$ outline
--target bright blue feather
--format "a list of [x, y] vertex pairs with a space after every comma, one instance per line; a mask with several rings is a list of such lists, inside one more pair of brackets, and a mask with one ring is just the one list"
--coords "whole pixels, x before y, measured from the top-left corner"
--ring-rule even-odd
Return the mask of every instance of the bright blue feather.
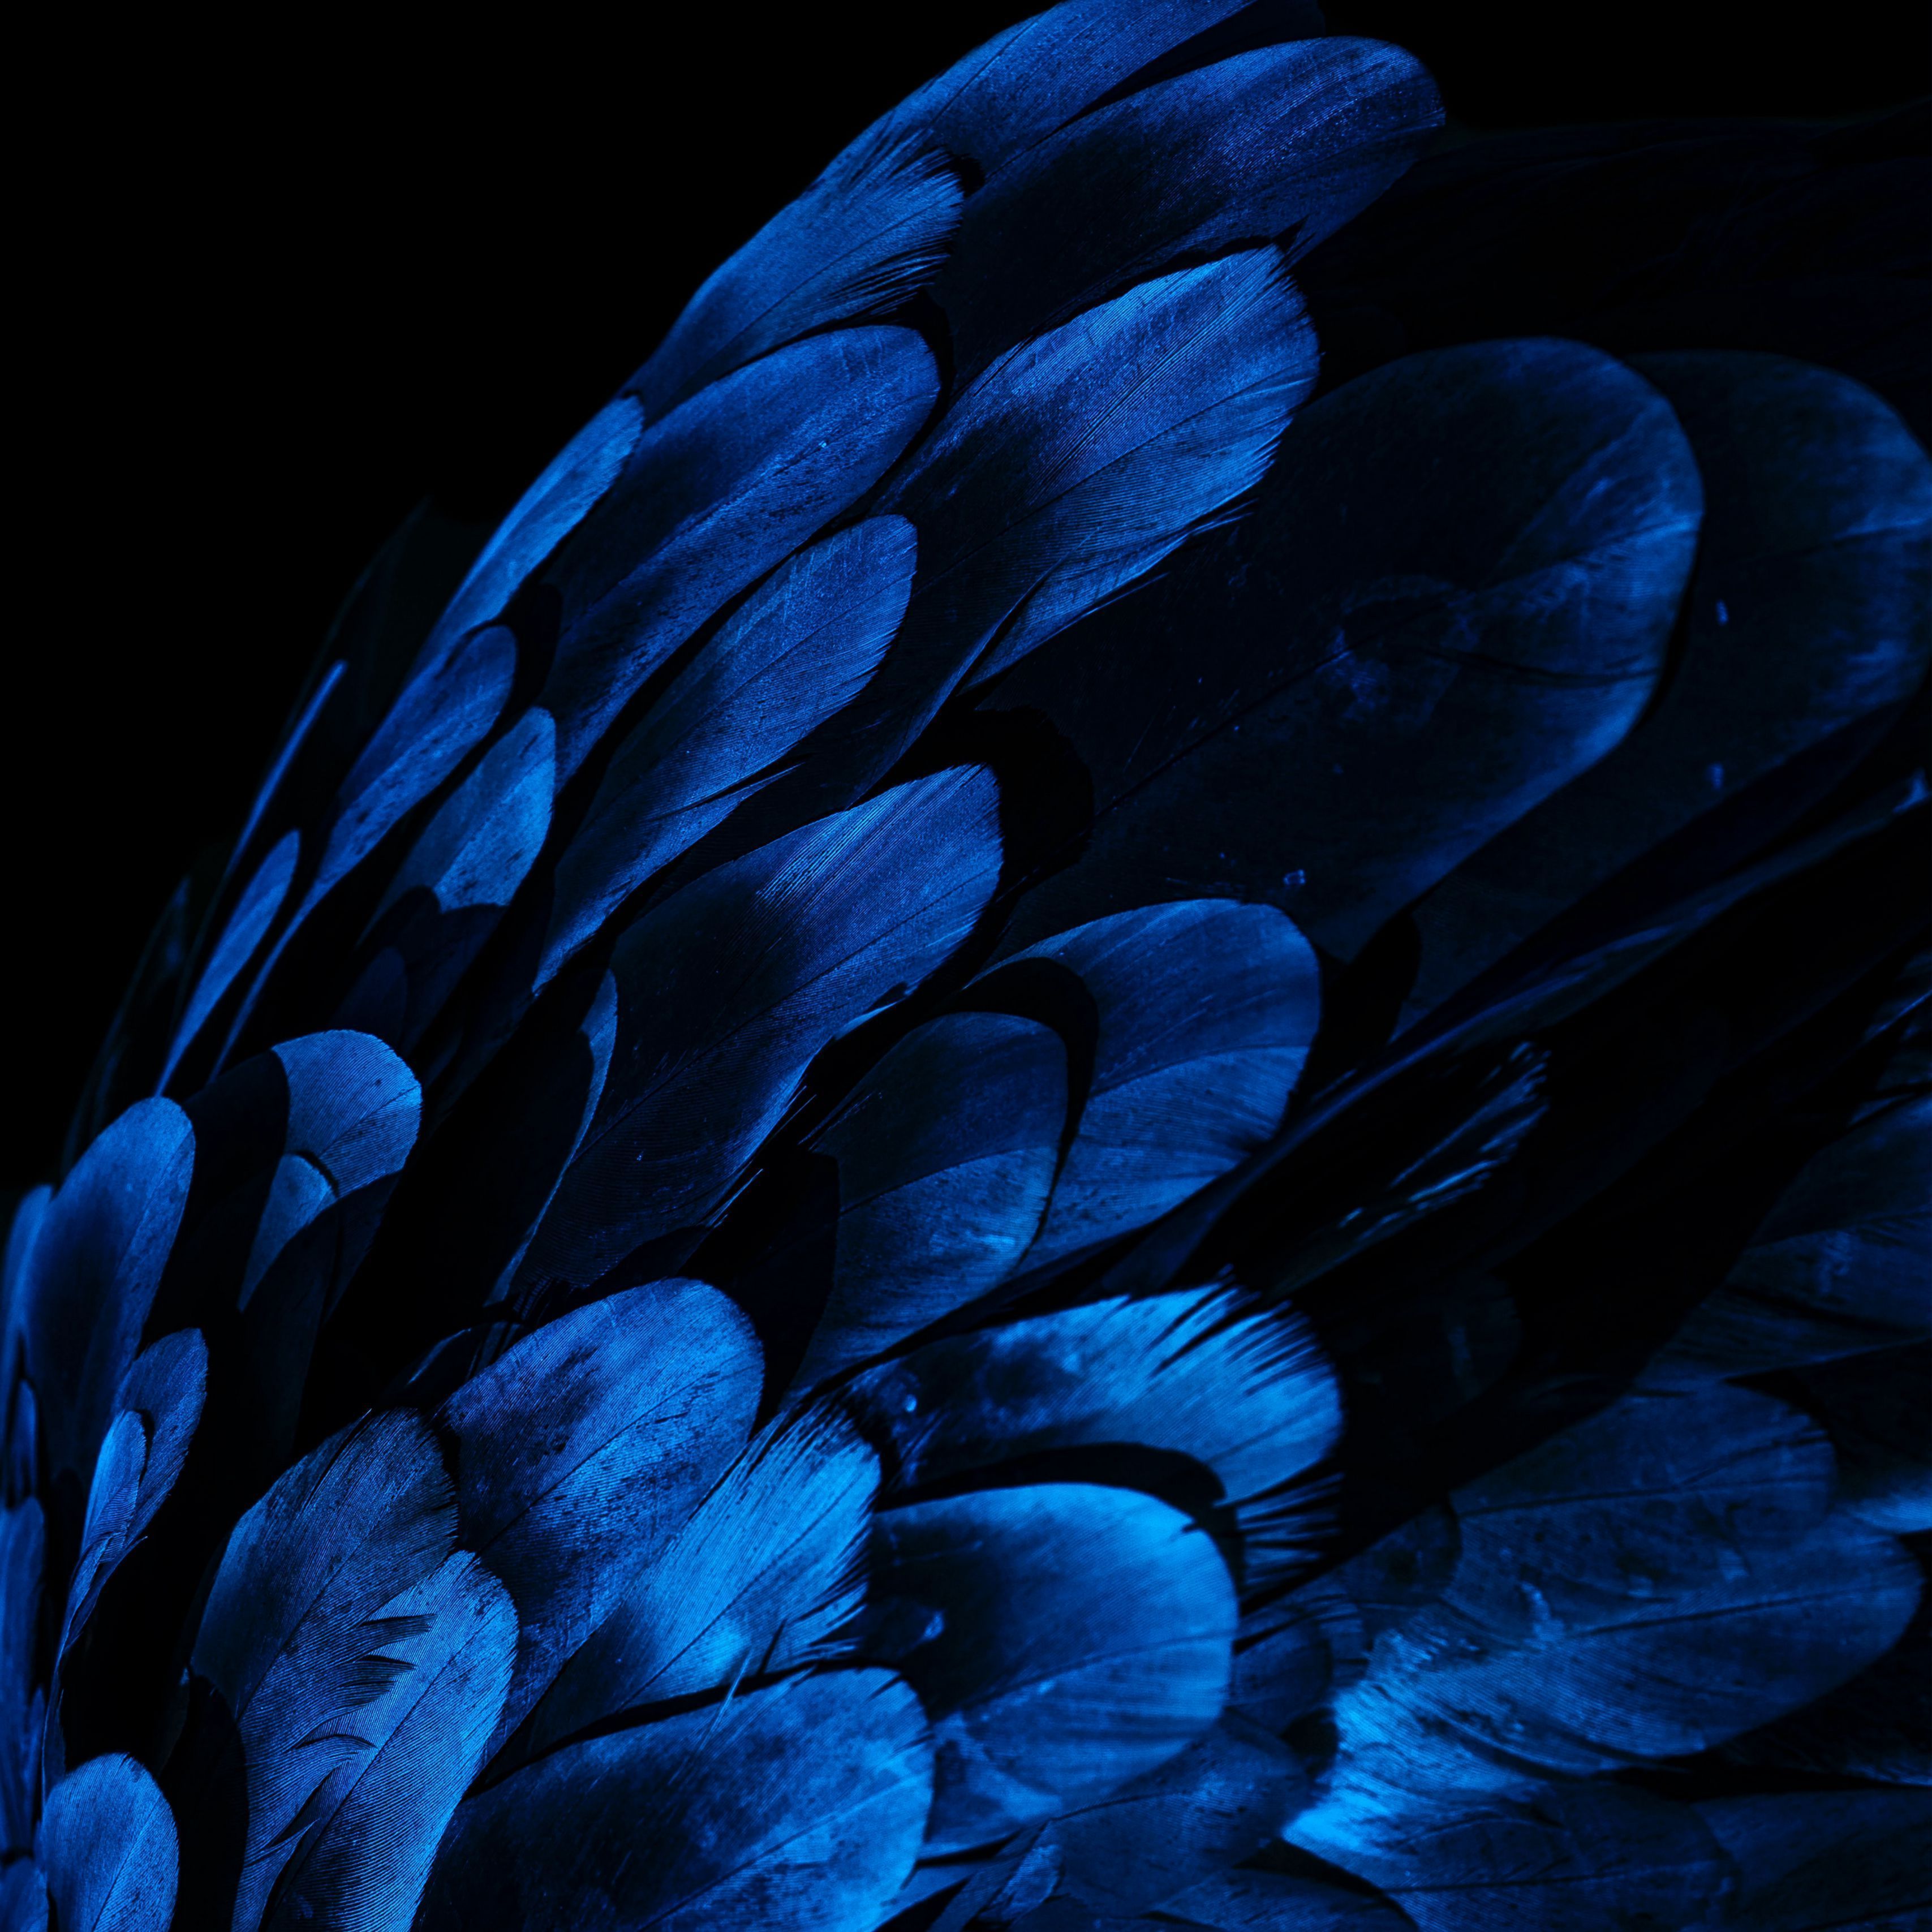
[[604, 1620], [641, 1569], [656, 1564], [748, 1438], [762, 1384], [762, 1359], [747, 1322], [724, 1296], [698, 1282], [672, 1280], [588, 1304], [542, 1328], [454, 1393], [437, 1414], [457, 1444], [458, 1504], [464, 1538], [509, 1588], [518, 1621], [516, 1667], [496, 1742], [519, 1724], [568, 1658]]
[[93, 1759], [57, 1786], [48, 1798], [35, 1848], [58, 1926], [92, 1932], [167, 1932], [177, 1887], [178, 1840], [173, 1817], [151, 1775], [135, 1760], [117, 1754]]

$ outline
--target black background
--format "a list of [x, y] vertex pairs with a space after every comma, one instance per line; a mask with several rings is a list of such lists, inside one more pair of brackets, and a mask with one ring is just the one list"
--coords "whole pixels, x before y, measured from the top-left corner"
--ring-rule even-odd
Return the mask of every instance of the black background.
[[[4, 1187], [50, 1172], [70, 1106], [150, 922], [198, 848], [232, 835], [332, 611], [375, 547], [419, 499], [476, 521], [492, 519], [650, 347], [703, 276], [881, 110], [1027, 8], [904, 0], [890, 8], [634, 10], [623, 26], [588, 5], [452, 19], [440, 41], [320, 11], [222, 28], [155, 16], [108, 50], [86, 28], [16, 69], [14, 94], [33, 119], [14, 182], [14, 473], [4, 807], [14, 877]], [[1408, 45], [1435, 69], [1453, 117], [1479, 129], [1678, 113], [1847, 117], [1912, 98], [1928, 85], [1924, 9], [1844, 0], [1798, 26], [1761, 4], [1332, 0], [1331, 26]]]

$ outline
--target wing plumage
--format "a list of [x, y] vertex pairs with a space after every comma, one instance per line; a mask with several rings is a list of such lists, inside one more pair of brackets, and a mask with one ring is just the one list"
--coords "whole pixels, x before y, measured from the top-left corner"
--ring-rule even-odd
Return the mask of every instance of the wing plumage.
[[172, 904], [96, 1065], [61, 1183], [20, 1201], [0, 1286], [0, 1924], [28, 1928], [620, 1928], [790, 1932], [1868, 1926], [1917, 1922], [1927, 1754], [1928, 970], [1918, 874], [1932, 479], [1899, 290], [1922, 266], [1894, 225], [1900, 128], [1562, 130], [1445, 145], [1429, 78], [1401, 50], [1328, 36], [1300, 0], [1072, 0], [995, 38], [868, 129], [704, 284], [669, 334], [482, 544], [419, 513], [358, 586], [224, 874]]

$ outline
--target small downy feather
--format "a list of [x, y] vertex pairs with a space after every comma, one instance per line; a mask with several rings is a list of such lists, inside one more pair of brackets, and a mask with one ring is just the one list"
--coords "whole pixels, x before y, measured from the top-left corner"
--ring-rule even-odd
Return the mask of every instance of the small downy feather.
[[849, 1022], [925, 978], [963, 940], [992, 894], [1000, 861], [994, 782], [982, 769], [958, 766], [899, 788], [719, 868], [663, 902], [628, 930], [611, 959], [620, 1004], [616, 1048], [598, 1112], [532, 1243], [526, 1270], [554, 1278], [586, 1282], [638, 1244], [703, 1220], [732, 1189], [744, 1160], [778, 1121], [811, 1058]]
[[1057, 640], [998, 687], [991, 704], [1044, 710], [1071, 742], [1094, 779], [1096, 826], [1080, 862], [1036, 888], [1019, 908], [1010, 944], [1162, 895], [1231, 894], [1280, 906], [1318, 946], [1345, 959], [1456, 862], [1613, 745], [1640, 713], [1659, 674], [1697, 535], [1701, 488], [1689, 446], [1664, 400], [1617, 362], [1574, 344], [1492, 343], [1406, 358], [1325, 396], [1297, 416], [1248, 520], [1180, 560], [1169, 576]]
[[687, 305], [662, 343], [626, 386], [653, 419], [699, 388], [772, 350], [832, 323], [888, 314], [913, 296], [941, 264], [958, 218], [962, 189], [945, 154], [930, 139], [878, 127], [844, 149], [818, 178], [711, 275]]
[[178, 1879], [178, 1842], [175, 1822], [166, 1800], [147, 1772], [131, 1757], [115, 1754], [92, 1760], [58, 1784], [50, 1795], [36, 1843], [36, 1857], [60, 1932], [166, 1932], [172, 1918]]
[[999, 1012], [947, 1014], [914, 1030], [886, 1054], [817, 1138], [814, 1146], [838, 1161], [838, 1216], [833, 1288], [796, 1377], [796, 1387], [808, 1389], [990, 1292], [1016, 1269], [1036, 1232], [1052, 1186], [1066, 1114], [1066, 1053], [1058, 1035], [1034, 1022]]
[[840, 1418], [820, 1411], [791, 1422], [748, 1445], [684, 1528], [634, 1579], [609, 1616], [570, 1659], [533, 1714], [528, 1742], [538, 1750], [620, 1712], [734, 1684], [741, 1677], [791, 1670], [829, 1654], [832, 1634], [858, 1610], [863, 1595], [863, 1558], [878, 1472], [877, 1456]]
[[847, 1670], [797, 1677], [678, 1715], [560, 1748], [465, 1801], [443, 1845], [420, 1924], [426, 1932], [565, 1932], [601, 1922], [669, 1932], [755, 1925], [762, 1932], [838, 1932], [878, 1922], [916, 1857], [931, 1792], [931, 1750], [919, 1704], [904, 1684], [886, 1672]]
[[875, 1626], [869, 1639], [912, 1683], [933, 1723], [937, 1756], [934, 1804], [925, 1848], [928, 1857], [981, 1845], [1112, 1791], [1169, 1760], [1216, 1721], [1226, 1697], [1236, 1612], [1233, 1585], [1211, 1541], [1177, 1510], [1134, 1491], [1069, 1483], [988, 1490], [883, 1511], [876, 1520], [873, 1566]]
[[980, 983], [988, 995], [1000, 974], [1047, 962], [1076, 974], [1094, 1003], [1097, 1033], [1076, 1136], [1060, 1168], [1044, 1222], [1025, 1262], [1029, 1270], [1055, 1263], [1156, 1219], [1262, 1145], [1277, 1127], [1315, 1038], [1319, 1012], [1319, 972], [1312, 950], [1288, 917], [1271, 907], [1206, 899], [1150, 907], [1093, 922], [1016, 953]]
[[[365, 1418], [296, 1463], [238, 1523], [224, 1550], [195, 1641], [192, 1666], [222, 1697], [238, 1732], [247, 1778], [246, 1847], [231, 1924], [238, 1932], [341, 1907], [346, 1894], [412, 1904], [432, 1849], [482, 1759], [506, 1684], [516, 1629], [504, 1592], [472, 1556], [454, 1551], [458, 1514], [434, 1436], [413, 1413], [394, 1412]], [[394, 1779], [394, 1792], [371, 1818], [364, 1808]], [[394, 1922], [346, 1915], [344, 1924]]]
[[27, 1256], [18, 1288], [28, 1366], [36, 1394], [50, 1475], [72, 1471], [85, 1493], [120, 1382], [130, 1366], [187, 1200], [194, 1157], [194, 1135], [187, 1117], [172, 1101], [158, 1099], [137, 1102], [93, 1142], [52, 1198]]
[[725, 1296], [697, 1281], [667, 1280], [592, 1303], [543, 1326], [454, 1392], [437, 1415], [457, 1443], [458, 1504], [464, 1538], [508, 1587], [518, 1610], [518, 1664], [496, 1741], [518, 1724], [568, 1656], [602, 1624], [641, 1568], [654, 1564], [747, 1438], [761, 1389], [762, 1362], [748, 1324]]
[[704, 621], [874, 484], [923, 424], [937, 392], [933, 358], [919, 335], [903, 328], [868, 328], [835, 332], [778, 350], [703, 390], [645, 430], [611, 490], [543, 573], [561, 598], [560, 637], [539, 699], [557, 722], [557, 782], [565, 782], [640, 686]]
[[1412, 55], [1366, 40], [1313, 38], [1255, 50], [1150, 86], [1082, 116], [1000, 172], [968, 205], [955, 250], [933, 291], [952, 326], [958, 368], [969, 378], [1015, 344], [1178, 260], [1213, 254], [1260, 236], [1284, 236], [1298, 254], [1333, 232], [1402, 172], [1442, 121], [1435, 86]]
[[842, 1398], [895, 1452], [899, 1484], [910, 1487], [1052, 1448], [1130, 1444], [1190, 1455], [1215, 1474], [1225, 1498], [1238, 1505], [1244, 1532], [1256, 1533], [1244, 1583], [1272, 1581], [1291, 1550], [1268, 1547], [1269, 1507], [1256, 1501], [1288, 1484], [1326, 1456], [1340, 1436], [1342, 1412], [1331, 1371], [1302, 1324], [1288, 1312], [1243, 1313], [1240, 1298], [1213, 1288], [1135, 1300], [1108, 1300], [931, 1342], [858, 1377]]
[[913, 529], [901, 518], [873, 518], [806, 548], [781, 566], [730, 619], [620, 747], [606, 770], [586, 818], [558, 862], [555, 897], [536, 985], [541, 988], [637, 885], [692, 846], [818, 724], [855, 696], [877, 667], [904, 614], [916, 551]]

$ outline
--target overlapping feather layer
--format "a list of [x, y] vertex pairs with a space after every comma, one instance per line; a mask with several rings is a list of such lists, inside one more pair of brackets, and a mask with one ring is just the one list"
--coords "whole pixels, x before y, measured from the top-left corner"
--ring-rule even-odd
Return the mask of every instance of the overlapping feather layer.
[[[1368, 218], [1439, 118], [1426, 76], [1399, 50], [1324, 35], [1312, 6], [1072, 0], [1006, 33], [892, 113], [710, 279], [655, 355], [461, 566], [432, 519], [406, 529], [353, 598], [211, 903], [173, 908], [104, 1052], [64, 1179], [20, 1204], [0, 1300], [7, 1455], [0, 1564], [0, 1922], [8, 1927], [847, 1928], [1877, 1927], [1920, 1908], [1925, 1753], [1927, 952], [1913, 874], [1932, 478], [1900, 359], [1829, 313], [1846, 268], [1792, 208], [1892, 206], [1894, 136], [1526, 138], [1430, 160]], [[1566, 194], [1595, 210], [1619, 272], [1550, 289], [1522, 265]], [[1882, 223], [1856, 268], [1882, 296], [1915, 263]], [[1770, 182], [1708, 220], [1672, 183]]]

